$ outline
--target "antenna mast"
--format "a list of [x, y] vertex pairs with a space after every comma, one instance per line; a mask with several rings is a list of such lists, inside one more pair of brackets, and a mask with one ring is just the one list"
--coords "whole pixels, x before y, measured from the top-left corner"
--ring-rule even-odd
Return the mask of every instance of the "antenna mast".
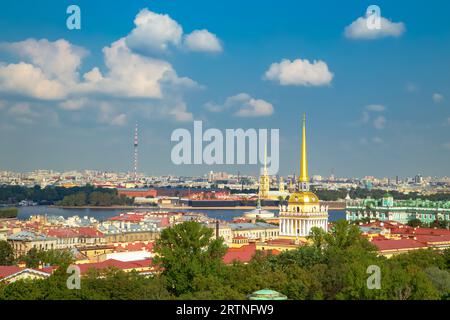
[[136, 185], [137, 181], [137, 177], [138, 159], [138, 124], [136, 121], [134, 136], [134, 182]]

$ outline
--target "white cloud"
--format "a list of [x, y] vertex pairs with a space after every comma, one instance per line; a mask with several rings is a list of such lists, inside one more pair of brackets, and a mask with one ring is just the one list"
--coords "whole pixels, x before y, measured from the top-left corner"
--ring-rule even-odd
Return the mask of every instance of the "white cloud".
[[151, 11], [146, 8], [138, 13], [134, 21], [135, 27], [125, 39], [126, 45], [134, 52], [152, 56], [168, 53], [171, 47], [175, 49], [186, 49], [187, 51], [204, 52], [222, 52], [222, 47], [221, 42], [216, 35], [205, 29], [199, 30], [195, 30], [188, 34], [183, 36], [183, 28], [179, 23], [166, 14], [159, 14]]
[[187, 84], [195, 85], [195, 82], [187, 78], [178, 78], [171, 64], [166, 61], [140, 55], [132, 52], [127, 46], [123, 38], [115, 42], [110, 46], [103, 49], [105, 61], [108, 70], [106, 74], [102, 75], [97, 67], [82, 76], [86, 81], [80, 86], [81, 90], [88, 92], [100, 92], [115, 96], [135, 98], [155, 98], [159, 99], [163, 98], [161, 86], [161, 81], [166, 81], [175, 85], [182, 85]]
[[182, 38], [183, 31], [181, 26], [167, 14], [159, 14], [151, 11], [145, 8], [138, 13], [134, 21], [135, 27], [126, 38], [126, 43], [129, 48], [135, 51], [150, 54], [167, 52], [170, 46], [170, 45], [179, 46]]
[[49, 100], [61, 99], [65, 97], [67, 92], [65, 86], [57, 80], [52, 80], [47, 78], [43, 71], [39, 68], [27, 63], [22, 62], [17, 64], [0, 65], [0, 92], [21, 95], [38, 99]]
[[444, 98], [443, 94], [437, 93], [433, 93], [432, 98], [435, 103], [439, 103], [443, 101], [444, 99]]
[[283, 59], [280, 63], [273, 63], [265, 73], [264, 78], [269, 80], [276, 81], [281, 85], [317, 86], [326, 85], [330, 83], [334, 75], [330, 72], [326, 63], [320, 60], [311, 62], [306, 59], [298, 59], [291, 61], [287, 59]]
[[111, 124], [114, 125], [122, 126], [126, 124], [127, 120], [127, 118], [126, 114], [123, 114], [123, 113], [116, 116], [111, 119]]
[[38, 40], [32, 39], [28, 39], [23, 41], [10, 43], [0, 43], [0, 50], [5, 50], [23, 59], [24, 62], [30, 63], [36, 67], [40, 68], [47, 78], [51, 80], [57, 80], [66, 84], [71, 84], [78, 81], [78, 68], [80, 67], [82, 60], [88, 53], [84, 48], [76, 46], [63, 39], [52, 42], [45, 39]]
[[193, 116], [192, 113], [188, 112], [186, 104], [183, 102], [178, 102], [180, 103], [176, 104], [174, 108], [173, 108], [169, 111], [170, 115], [172, 115], [176, 121], [183, 122], [188, 122], [193, 120]]
[[380, 115], [374, 118], [373, 118], [375, 114], [379, 114], [384, 112], [387, 108], [383, 105], [377, 104], [372, 104], [364, 107], [362, 114], [361, 119], [353, 123], [352, 124], [352, 125], [359, 126], [372, 122], [373, 126], [377, 129], [380, 130], [384, 129], [385, 125], [387, 121], [385, 117], [385, 116]]
[[233, 116], [240, 117], [258, 117], [269, 116], [273, 114], [274, 108], [272, 104], [264, 100], [260, 99], [256, 99], [252, 97], [246, 93], [241, 93], [227, 98], [224, 104], [220, 105], [210, 102], [206, 103], [205, 106], [206, 109], [211, 112], [221, 112], [229, 110], [232, 110]]
[[384, 129], [386, 122], [386, 118], [383, 116], [378, 116], [378, 117], [374, 119], [373, 124], [376, 129], [380, 130]]
[[135, 27], [128, 35], [103, 48], [104, 66], [95, 66], [80, 76], [79, 72], [84, 58], [88, 51], [63, 39], [54, 41], [30, 39], [24, 41], [9, 43], [0, 43], [0, 50], [10, 52], [18, 62], [7, 64], [0, 61], [0, 93], [6, 93], [6, 100], [11, 96], [36, 99], [30, 102], [30, 110], [37, 110], [38, 100], [57, 100], [47, 106], [64, 110], [77, 111], [87, 106], [99, 111], [98, 121], [115, 125], [123, 125], [135, 107], [162, 118], [171, 118], [177, 121], [191, 121], [193, 117], [184, 100], [184, 92], [189, 89], [202, 87], [189, 77], [179, 77], [172, 64], [162, 58], [162, 54], [170, 51], [170, 47], [195, 51], [219, 52], [222, 48], [219, 39], [207, 30], [197, 30], [184, 37], [182, 27], [167, 15], [158, 14], [143, 8], [134, 19]]
[[347, 38], [354, 39], [375, 39], [385, 37], [398, 37], [402, 35], [405, 30], [405, 25], [401, 22], [395, 23], [383, 17], [380, 17], [380, 28], [369, 28], [367, 22], [369, 17], [365, 16], [366, 17], [360, 17], [347, 26], [344, 33]]
[[207, 30], [203, 29], [204, 30], [196, 30], [189, 34], [185, 36], [184, 44], [186, 48], [190, 51], [207, 52], [222, 52], [222, 46], [219, 40], [215, 34], [211, 33]]

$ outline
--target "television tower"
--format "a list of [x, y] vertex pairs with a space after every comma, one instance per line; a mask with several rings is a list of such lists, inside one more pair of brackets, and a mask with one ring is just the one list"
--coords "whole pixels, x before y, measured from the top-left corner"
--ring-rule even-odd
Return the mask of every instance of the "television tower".
[[138, 123], [136, 122], [135, 130], [134, 135], [134, 183], [137, 183], [137, 177], [138, 159]]

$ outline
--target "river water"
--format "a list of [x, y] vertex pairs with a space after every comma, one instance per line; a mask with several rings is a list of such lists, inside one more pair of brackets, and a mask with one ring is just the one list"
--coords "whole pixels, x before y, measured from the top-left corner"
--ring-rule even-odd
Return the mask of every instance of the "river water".
[[[97, 209], [67, 209], [44, 206], [34, 206], [30, 207], [20, 207], [19, 210], [18, 218], [22, 220], [26, 220], [32, 215], [51, 215], [67, 217], [77, 215], [81, 217], [86, 216], [93, 217], [100, 221], [105, 220], [110, 217], [117, 215], [121, 212], [130, 211], [132, 210], [116, 209], [105, 209], [101, 208]], [[193, 209], [177, 209], [171, 211], [183, 212], [192, 212], [203, 213], [212, 218], [229, 221], [236, 217], [242, 216], [248, 209], [244, 210], [238, 209], [234, 210], [220, 209], [208, 209], [197, 208]], [[345, 210], [331, 210], [329, 213], [329, 221], [334, 221], [342, 219], [345, 219]], [[133, 211], [149, 211], [153, 209], [133, 209]], [[279, 210], [270, 210], [277, 214]], [[165, 210], [170, 211], [170, 208]]]

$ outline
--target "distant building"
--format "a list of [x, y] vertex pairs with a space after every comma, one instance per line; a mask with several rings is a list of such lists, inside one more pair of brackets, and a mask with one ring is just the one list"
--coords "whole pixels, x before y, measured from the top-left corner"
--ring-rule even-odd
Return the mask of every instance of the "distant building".
[[421, 174], [417, 174], [414, 178], [414, 183], [417, 184], [422, 184], [423, 182], [423, 178]]
[[12, 283], [19, 280], [27, 280], [44, 279], [50, 276], [53, 270], [52, 268], [34, 269], [15, 266], [0, 266], [0, 282], [8, 283]]
[[15, 258], [25, 255], [30, 249], [34, 248], [38, 250], [45, 250], [56, 249], [57, 245], [57, 239], [53, 237], [49, 237], [45, 235], [30, 231], [21, 231], [10, 236], [6, 239], [12, 246], [14, 250]]
[[254, 240], [264, 241], [278, 238], [279, 234], [279, 230], [278, 226], [266, 223], [260, 222], [254, 223], [230, 223], [229, 225], [231, 229], [233, 238], [240, 237], [244, 237], [249, 239]]
[[125, 196], [130, 198], [143, 197], [153, 197], [153, 198], [157, 196], [157, 191], [153, 189], [141, 188], [118, 188], [117, 191], [119, 196]]
[[369, 198], [358, 201], [356, 200], [348, 202], [346, 206], [346, 219], [350, 221], [365, 219], [370, 219], [384, 221], [396, 221], [401, 223], [405, 223], [416, 218], [422, 222], [428, 223], [439, 220], [443, 220], [450, 221], [450, 201], [432, 201], [419, 199], [413, 200], [394, 200], [392, 196], [387, 193], [382, 199], [378, 200]]

